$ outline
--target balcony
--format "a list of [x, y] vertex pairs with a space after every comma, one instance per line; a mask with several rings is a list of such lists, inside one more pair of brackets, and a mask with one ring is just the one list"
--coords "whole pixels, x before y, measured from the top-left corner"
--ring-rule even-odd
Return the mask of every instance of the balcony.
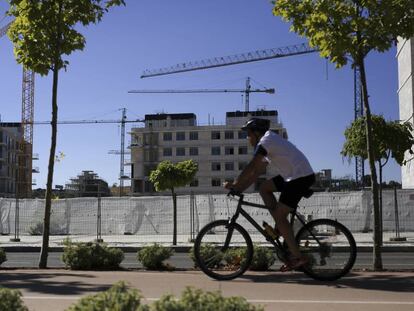
[[37, 153], [33, 153], [32, 156], [32, 160], [39, 160], [39, 154]]
[[37, 183], [36, 179], [32, 179], [32, 185], [37, 185]]
[[33, 167], [32, 169], [32, 173], [40, 173], [39, 167]]

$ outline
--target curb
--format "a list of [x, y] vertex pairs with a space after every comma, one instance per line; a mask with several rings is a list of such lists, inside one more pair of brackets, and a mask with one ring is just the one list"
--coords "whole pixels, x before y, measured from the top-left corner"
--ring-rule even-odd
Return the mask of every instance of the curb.
[[[41, 248], [40, 246], [5, 246], [1, 248], [6, 252], [20, 252], [24, 253], [33, 252], [40, 252]], [[396, 246], [382, 246], [381, 251], [387, 253], [396, 252], [414, 252], [414, 245], [410, 245], [404, 246], [400, 245]], [[124, 253], [134, 253], [143, 248], [138, 246], [136, 247], [122, 246], [116, 247], [118, 246], [109, 246], [114, 247], [121, 249]], [[192, 246], [167, 246], [173, 249], [177, 253], [188, 253], [191, 247]], [[357, 252], [373, 252], [373, 246], [357, 246]], [[63, 252], [63, 247], [49, 247], [49, 252]]]

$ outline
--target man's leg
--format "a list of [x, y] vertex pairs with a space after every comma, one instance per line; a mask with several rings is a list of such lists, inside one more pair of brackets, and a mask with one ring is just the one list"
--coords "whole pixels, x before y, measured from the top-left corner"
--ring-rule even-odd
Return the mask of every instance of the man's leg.
[[265, 204], [268, 208], [271, 214], [275, 221], [278, 230], [283, 237], [287, 244], [292, 255], [297, 258], [301, 257], [301, 254], [294, 238], [293, 230], [287, 218], [291, 210], [291, 208], [286, 205], [282, 203], [277, 201], [273, 193], [277, 190], [273, 180], [265, 180], [261, 185], [260, 190], [260, 194]]

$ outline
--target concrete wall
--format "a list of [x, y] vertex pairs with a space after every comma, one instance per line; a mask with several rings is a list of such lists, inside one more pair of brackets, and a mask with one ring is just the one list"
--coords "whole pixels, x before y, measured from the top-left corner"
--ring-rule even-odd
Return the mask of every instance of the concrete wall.
[[[399, 76], [399, 86], [398, 90], [400, 114], [400, 120], [404, 121], [409, 120], [414, 126], [414, 81], [413, 77], [414, 67], [414, 39], [409, 40], [400, 40], [397, 47], [398, 70]], [[402, 187], [405, 189], [414, 189], [414, 160], [408, 162], [406, 166], [402, 166]], [[405, 158], [408, 160], [414, 157], [407, 152]]]

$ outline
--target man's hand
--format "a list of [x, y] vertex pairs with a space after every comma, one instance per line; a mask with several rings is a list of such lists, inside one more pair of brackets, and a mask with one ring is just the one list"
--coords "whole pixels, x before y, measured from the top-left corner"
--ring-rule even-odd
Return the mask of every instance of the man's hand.
[[230, 189], [234, 188], [234, 186], [233, 182], [232, 182], [227, 181], [223, 183], [223, 187], [226, 189], [230, 190]]

